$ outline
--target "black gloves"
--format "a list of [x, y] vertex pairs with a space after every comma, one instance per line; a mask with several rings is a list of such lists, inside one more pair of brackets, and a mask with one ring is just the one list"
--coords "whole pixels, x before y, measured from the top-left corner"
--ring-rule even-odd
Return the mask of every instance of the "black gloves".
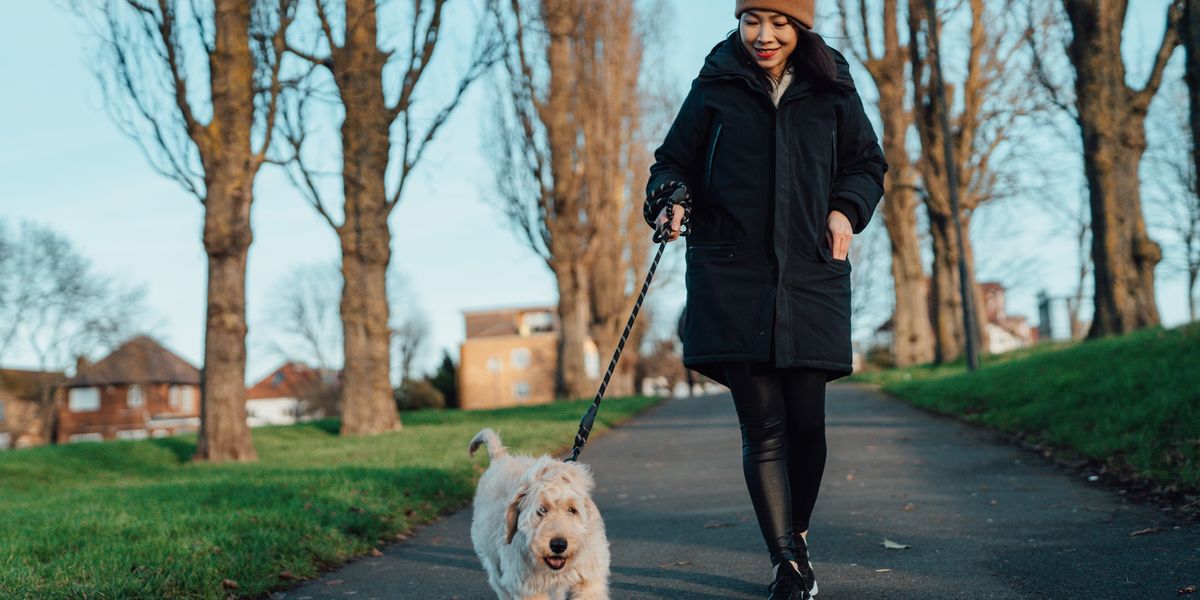
[[681, 225], [680, 236], [686, 236], [689, 232], [690, 212], [692, 204], [690, 193], [684, 183], [676, 181], [669, 181], [658, 186], [644, 201], [643, 210], [644, 219], [649, 226], [657, 230], [656, 220], [660, 212], [669, 205], [677, 204], [683, 207], [684, 213]]

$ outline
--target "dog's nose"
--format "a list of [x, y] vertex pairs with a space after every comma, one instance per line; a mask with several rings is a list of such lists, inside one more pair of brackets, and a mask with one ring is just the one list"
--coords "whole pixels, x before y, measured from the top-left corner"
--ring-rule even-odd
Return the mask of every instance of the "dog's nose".
[[566, 551], [568, 545], [567, 541], [563, 538], [553, 538], [550, 542], [550, 549], [555, 553], [560, 554]]

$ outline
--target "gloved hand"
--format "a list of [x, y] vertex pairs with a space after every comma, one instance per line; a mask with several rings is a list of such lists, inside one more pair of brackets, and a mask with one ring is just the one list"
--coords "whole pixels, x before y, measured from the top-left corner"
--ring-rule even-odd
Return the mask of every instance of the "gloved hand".
[[644, 203], [643, 211], [646, 222], [656, 230], [655, 241], [660, 243], [665, 237], [666, 241], [673, 241], [681, 235], [685, 236], [690, 233], [690, 222], [691, 198], [686, 185], [677, 181], [670, 181], [660, 185], [648, 196]]

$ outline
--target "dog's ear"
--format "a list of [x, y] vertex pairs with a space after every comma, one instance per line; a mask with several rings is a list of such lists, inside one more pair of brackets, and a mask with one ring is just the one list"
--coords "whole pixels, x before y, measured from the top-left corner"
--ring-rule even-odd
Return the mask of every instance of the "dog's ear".
[[584, 503], [587, 514], [587, 522], [599, 521], [600, 517], [598, 508], [590, 496], [584, 496]]
[[522, 487], [515, 496], [508, 506], [506, 512], [506, 530], [505, 543], [510, 545], [514, 536], [515, 536], [520, 509], [520, 504], [524, 499], [527, 493], [527, 488]]

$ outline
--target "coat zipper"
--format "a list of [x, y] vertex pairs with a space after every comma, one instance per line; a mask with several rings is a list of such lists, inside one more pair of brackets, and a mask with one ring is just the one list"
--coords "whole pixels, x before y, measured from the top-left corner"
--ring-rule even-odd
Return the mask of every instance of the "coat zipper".
[[830, 185], [832, 189], [833, 183], [837, 176], [837, 164], [838, 158], [837, 133], [836, 129], [832, 129], [832, 152], [831, 156], [832, 170], [830, 178]]
[[712, 164], [715, 156], [715, 152], [723, 127], [723, 123], [718, 123], [714, 134], [714, 138], [709, 150], [706, 161], [704, 190], [706, 201], [709, 196], [709, 192], [711, 185], [711, 174]]

